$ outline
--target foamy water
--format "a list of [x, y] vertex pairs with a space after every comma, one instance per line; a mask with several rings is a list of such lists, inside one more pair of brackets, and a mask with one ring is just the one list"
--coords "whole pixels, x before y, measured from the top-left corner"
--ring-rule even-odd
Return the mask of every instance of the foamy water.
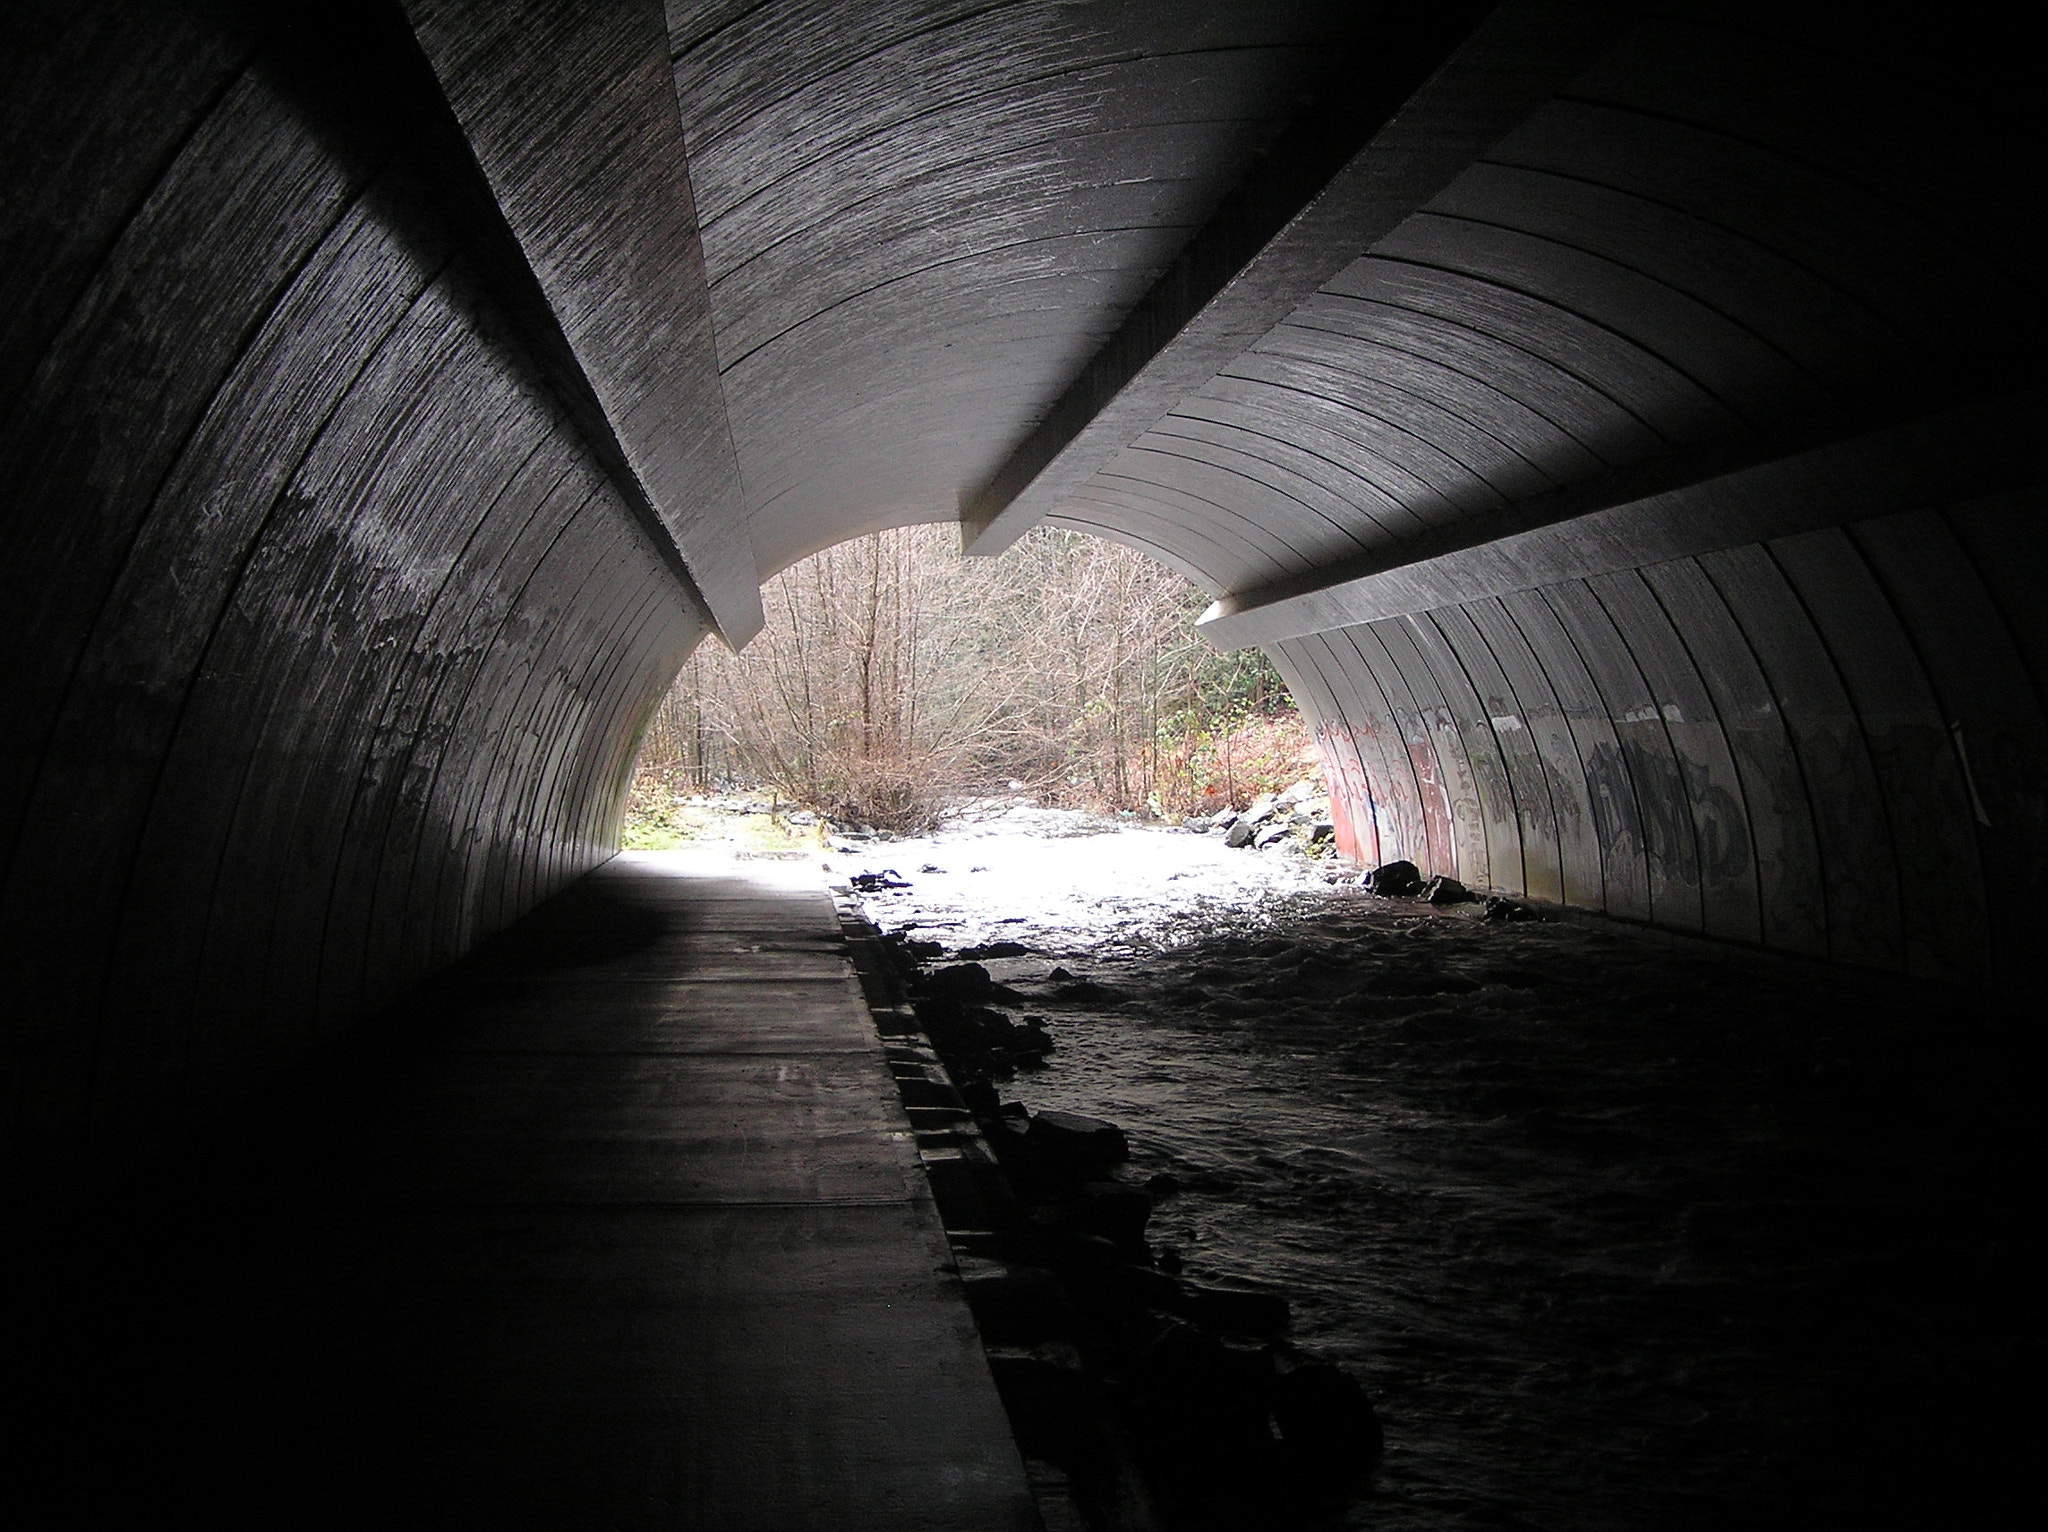
[[[1150, 1238], [1181, 1253], [1192, 1276], [1252, 1278], [1292, 1293], [1296, 1342], [1351, 1365], [1379, 1402], [1389, 1446], [1375, 1489], [1343, 1524], [1379, 1528], [1672, 1529], [1971, 1525], [2022, 1505], [2016, 1455], [2033, 1448], [2000, 1396], [2031, 1373], [2041, 1334], [2014, 1241], [2034, 1196], [2010, 1040], [1976, 1023], [1960, 998], [1947, 1016], [1930, 1015], [1927, 995], [1676, 949], [1624, 931], [1557, 922], [1491, 926], [1327, 884], [1312, 863], [1149, 828], [1078, 834], [1101, 823], [1015, 811], [935, 836], [834, 856], [835, 873], [895, 868], [913, 887], [866, 898], [874, 922], [959, 948], [1007, 938], [1036, 950], [987, 965], [1046, 1017], [1059, 1046], [1048, 1069], [1020, 1077], [1007, 1096], [1115, 1118], [1133, 1137], [1133, 1179], [1169, 1172], [1186, 1187], [1156, 1209]], [[1061, 1005], [1043, 981], [1055, 964], [1112, 987], [1122, 1004]]]

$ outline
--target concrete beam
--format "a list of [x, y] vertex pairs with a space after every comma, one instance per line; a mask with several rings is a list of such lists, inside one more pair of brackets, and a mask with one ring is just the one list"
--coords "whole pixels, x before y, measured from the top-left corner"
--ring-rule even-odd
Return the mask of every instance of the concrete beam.
[[726, 642], [738, 649], [762, 626], [759, 580], [747, 534], [747, 510], [720, 383], [709, 298], [680, 118], [669, 64], [665, 15], [657, 0], [578, 4], [555, 0], [405, 0], [407, 17], [506, 220], [603, 414], [620, 456]]
[[1495, 7], [1467, 4], [1390, 12], [1370, 27], [1317, 108], [1283, 135], [1250, 178], [1225, 203], [992, 479], [962, 500], [963, 545], [973, 554], [996, 554], [1065, 501], [1114, 456], [1230, 363], [1322, 285], [1444, 188], [1486, 150], [1609, 49], [1640, 8], [1627, 0], [1509, 0]]
[[1203, 615], [1196, 630], [1219, 649], [1234, 650], [1764, 541], [1834, 525], [1976, 498], [2038, 482], [2040, 469], [2031, 445], [2047, 397], [2037, 389], [1977, 400], [1837, 439], [1682, 453], [1612, 478], [1520, 502], [1498, 515], [1461, 522], [1454, 533], [1459, 545], [1430, 551], [1405, 543], [1396, 562], [1339, 565], [1303, 580], [1225, 597]]

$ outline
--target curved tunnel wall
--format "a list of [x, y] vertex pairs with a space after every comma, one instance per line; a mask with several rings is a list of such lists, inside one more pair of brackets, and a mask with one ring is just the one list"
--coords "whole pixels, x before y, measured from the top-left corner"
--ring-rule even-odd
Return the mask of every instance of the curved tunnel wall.
[[[712, 620], [743, 637], [753, 575], [862, 530], [960, 515], [972, 538], [991, 484], [1058, 480], [1051, 520], [1146, 547], [1221, 596], [1210, 634], [1267, 647], [1314, 718], [1357, 854], [1683, 931], [1964, 982], [2021, 982], [2048, 873], [2048, 629], [2043, 626], [2034, 223], [1992, 47], [1832, 33], [1795, 10], [1526, 0], [1435, 10], [1412, 37], [1402, 7], [875, 0], [872, 5], [420, 0], [297, 8], [103, 3], [11, 7], [0, 104], [9, 190], [0, 226], [0, 927], [7, 945], [9, 1174], [36, 1183], [82, 1161], [131, 1162], [607, 856], [639, 728]], [[1106, 450], [1069, 476], [1035, 434], [1073, 423]], [[1292, 212], [1281, 194], [1312, 162], [1329, 186]], [[662, 238], [608, 263], [649, 205]]]
[[1973, 983], [2025, 981], [2031, 940], [2026, 912], [2043, 893], [2042, 761], [2048, 750], [2036, 678], [2006, 613], [2031, 600], [2010, 555], [2038, 540], [2039, 501], [2015, 497], [1874, 520], [1284, 641], [1275, 654], [1317, 719], [1320, 744], [1345, 786], [1356, 853], [1367, 862], [1404, 857], [1471, 882], [1656, 925], [1837, 961]]
[[89, 1149], [116, 1161], [165, 1138], [607, 856], [640, 721], [705, 628], [480, 277], [490, 258], [450, 214], [433, 121], [387, 80], [366, 98], [366, 54], [257, 45], [200, 10], [109, 7], [95, 31], [53, 5], [33, 46], [13, 55], [56, 77], [11, 92], [13, 142], [47, 154], [19, 175], [0, 310], [9, 326], [0, 391], [0, 613], [5, 613], [5, 929], [10, 968], [10, 1165], [30, 1181]]
[[2048, 750], [2035, 589], [2043, 508], [2031, 452], [2042, 398], [2019, 385], [2041, 326], [2005, 103], [1866, 40], [1779, 18], [1713, 13], [1650, 16], [1437, 193], [1095, 473], [1052, 520], [1165, 548], [1227, 593], [1210, 626], [1226, 643], [1265, 642], [1314, 718], [1349, 820], [1342, 837], [1365, 862], [1404, 858], [1472, 884], [1775, 949], [1961, 981], [2018, 981], [2028, 961], [2024, 909], [2048, 891]]

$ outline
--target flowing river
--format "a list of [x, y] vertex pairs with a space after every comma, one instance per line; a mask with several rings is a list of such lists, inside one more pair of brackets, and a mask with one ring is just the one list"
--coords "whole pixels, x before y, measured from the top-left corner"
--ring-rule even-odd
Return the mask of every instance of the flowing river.
[[[1479, 1527], [1616, 1532], [2030, 1525], [2040, 1491], [2019, 1470], [2038, 1455], [2033, 1409], [2010, 1402], [2037, 1385], [2042, 1346], [2032, 1267], [2019, 1258], [2039, 1180], [2016, 1029], [1981, 997], [1753, 959], [1597, 924], [1549, 920], [1497, 924], [1368, 895], [1288, 852], [1227, 851], [1214, 837], [1130, 827], [1013, 804], [987, 806], [929, 838], [838, 847], [833, 875], [894, 868], [911, 886], [864, 896], [873, 922], [958, 949], [1011, 940], [1033, 950], [986, 965], [1044, 1016], [1058, 1046], [1048, 1068], [1020, 1076], [1005, 1096], [1117, 1120], [1133, 1139], [1132, 1181], [1166, 1173], [1183, 1188], [1159, 1202], [1148, 1235], [1196, 1277], [1249, 1279], [1290, 1293], [1297, 1344], [1348, 1365], [1372, 1393], [1388, 1432], [1385, 1464], [1341, 1524], [1393, 1532]], [[1110, 992], [1062, 1001], [1057, 966]]]

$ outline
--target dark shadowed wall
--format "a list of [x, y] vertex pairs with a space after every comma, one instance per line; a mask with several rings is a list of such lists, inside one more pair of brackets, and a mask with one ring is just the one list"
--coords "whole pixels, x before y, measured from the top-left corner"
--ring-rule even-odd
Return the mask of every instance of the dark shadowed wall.
[[9, 163], [0, 384], [0, 720], [9, 1024], [9, 1134], [29, 1178], [88, 1144], [111, 1157], [155, 1141], [370, 1009], [608, 855], [640, 720], [705, 626], [577, 429], [488, 281], [490, 231], [462, 225], [458, 148], [390, 35], [270, 39], [195, 8], [50, 6], [13, 20], [30, 40], [6, 53]]

